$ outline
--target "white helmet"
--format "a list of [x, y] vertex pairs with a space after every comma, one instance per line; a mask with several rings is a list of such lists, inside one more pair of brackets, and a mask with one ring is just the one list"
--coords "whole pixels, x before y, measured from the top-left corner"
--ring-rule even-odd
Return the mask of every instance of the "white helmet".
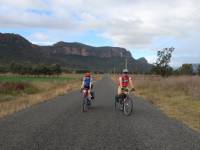
[[123, 73], [128, 73], [128, 69], [123, 69]]

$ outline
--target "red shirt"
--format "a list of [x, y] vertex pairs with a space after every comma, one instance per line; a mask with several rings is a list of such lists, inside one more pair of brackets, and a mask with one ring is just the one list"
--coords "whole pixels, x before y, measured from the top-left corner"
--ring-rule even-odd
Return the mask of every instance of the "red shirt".
[[[121, 79], [122, 84], [121, 82], [122, 86], [123, 87], [128, 87], [129, 83], [130, 79], [131, 81], [131, 76], [130, 78], [128, 75], [120, 77]], [[120, 84], [119, 83], [119, 85], [120, 85]]]

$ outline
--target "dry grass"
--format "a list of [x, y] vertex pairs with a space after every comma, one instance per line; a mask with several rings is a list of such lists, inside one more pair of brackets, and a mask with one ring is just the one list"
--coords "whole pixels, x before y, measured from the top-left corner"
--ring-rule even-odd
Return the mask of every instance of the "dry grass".
[[[3, 117], [23, 109], [42, 102], [52, 99], [57, 96], [63, 95], [67, 93], [68, 92], [79, 89], [81, 85], [81, 83], [82, 75], [78, 74], [65, 74], [62, 76], [69, 77], [73, 77], [74, 79], [69, 81], [61, 82], [52, 81], [52, 82], [33, 82], [30, 84], [41, 91], [35, 94], [21, 94], [17, 96], [15, 95], [6, 95], [3, 97], [8, 99], [9, 100], [0, 102], [0, 117]], [[98, 80], [102, 78], [101, 77], [100, 75], [94, 75], [94, 80]]]
[[53, 98], [60, 95], [63, 95], [68, 92], [79, 88], [79, 82], [75, 81], [76, 82], [67, 83], [69, 84], [59, 86], [54, 89], [49, 90], [46, 92], [44, 92], [36, 94], [26, 95], [16, 98], [17, 99], [13, 101], [9, 101], [0, 103], [0, 117], [2, 117], [13, 113], [25, 108], [32, 106], [32, 105], [40, 103]]
[[[134, 77], [135, 85], [137, 92], [135, 93], [139, 96], [142, 96], [151, 103], [157, 106], [162, 110], [169, 116], [181, 121], [189, 126], [194, 129], [200, 131], [200, 77], [198, 76], [174, 76], [166, 78], [163, 78], [159, 76], [138, 75]], [[114, 80], [116, 80], [116, 77], [113, 77]]]

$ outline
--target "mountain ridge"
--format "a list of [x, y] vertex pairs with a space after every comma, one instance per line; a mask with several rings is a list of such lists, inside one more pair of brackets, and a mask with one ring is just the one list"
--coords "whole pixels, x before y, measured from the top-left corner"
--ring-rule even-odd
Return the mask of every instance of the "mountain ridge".
[[37, 45], [32, 43], [25, 38], [20, 35], [11, 33], [0, 33], [0, 59], [1, 59], [0, 63], [13, 61], [20, 62], [43, 63], [51, 64], [54, 63], [60, 64], [63, 68], [64, 67], [71, 69], [84, 69], [104, 71], [109, 71], [116, 67], [118, 67], [120, 71], [124, 65], [125, 59], [128, 59], [129, 64], [128, 65], [131, 71], [146, 72], [150, 70], [151, 66], [144, 57], [137, 60], [133, 58], [130, 52], [124, 48], [118, 47], [105, 46], [99, 47], [92, 46], [77, 42], [67, 42], [61, 41], [51, 45], [43, 46]]

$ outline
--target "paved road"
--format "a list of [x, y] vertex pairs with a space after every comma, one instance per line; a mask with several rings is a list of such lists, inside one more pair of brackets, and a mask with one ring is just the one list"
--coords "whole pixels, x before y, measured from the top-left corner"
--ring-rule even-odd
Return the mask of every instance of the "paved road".
[[200, 135], [178, 122], [165, 116], [158, 109], [146, 102], [135, 98], [134, 105], [134, 113], [129, 117], [123, 116], [121, 112], [115, 112], [113, 105], [113, 98], [115, 94], [116, 87], [107, 76], [95, 84], [96, 96], [96, 100], [94, 105], [90, 112], [84, 113], [81, 112], [81, 101], [79, 92], [73, 92], [65, 96], [58, 97], [54, 100], [37, 105], [0, 120], [0, 150], [130, 150], [200, 150]]

